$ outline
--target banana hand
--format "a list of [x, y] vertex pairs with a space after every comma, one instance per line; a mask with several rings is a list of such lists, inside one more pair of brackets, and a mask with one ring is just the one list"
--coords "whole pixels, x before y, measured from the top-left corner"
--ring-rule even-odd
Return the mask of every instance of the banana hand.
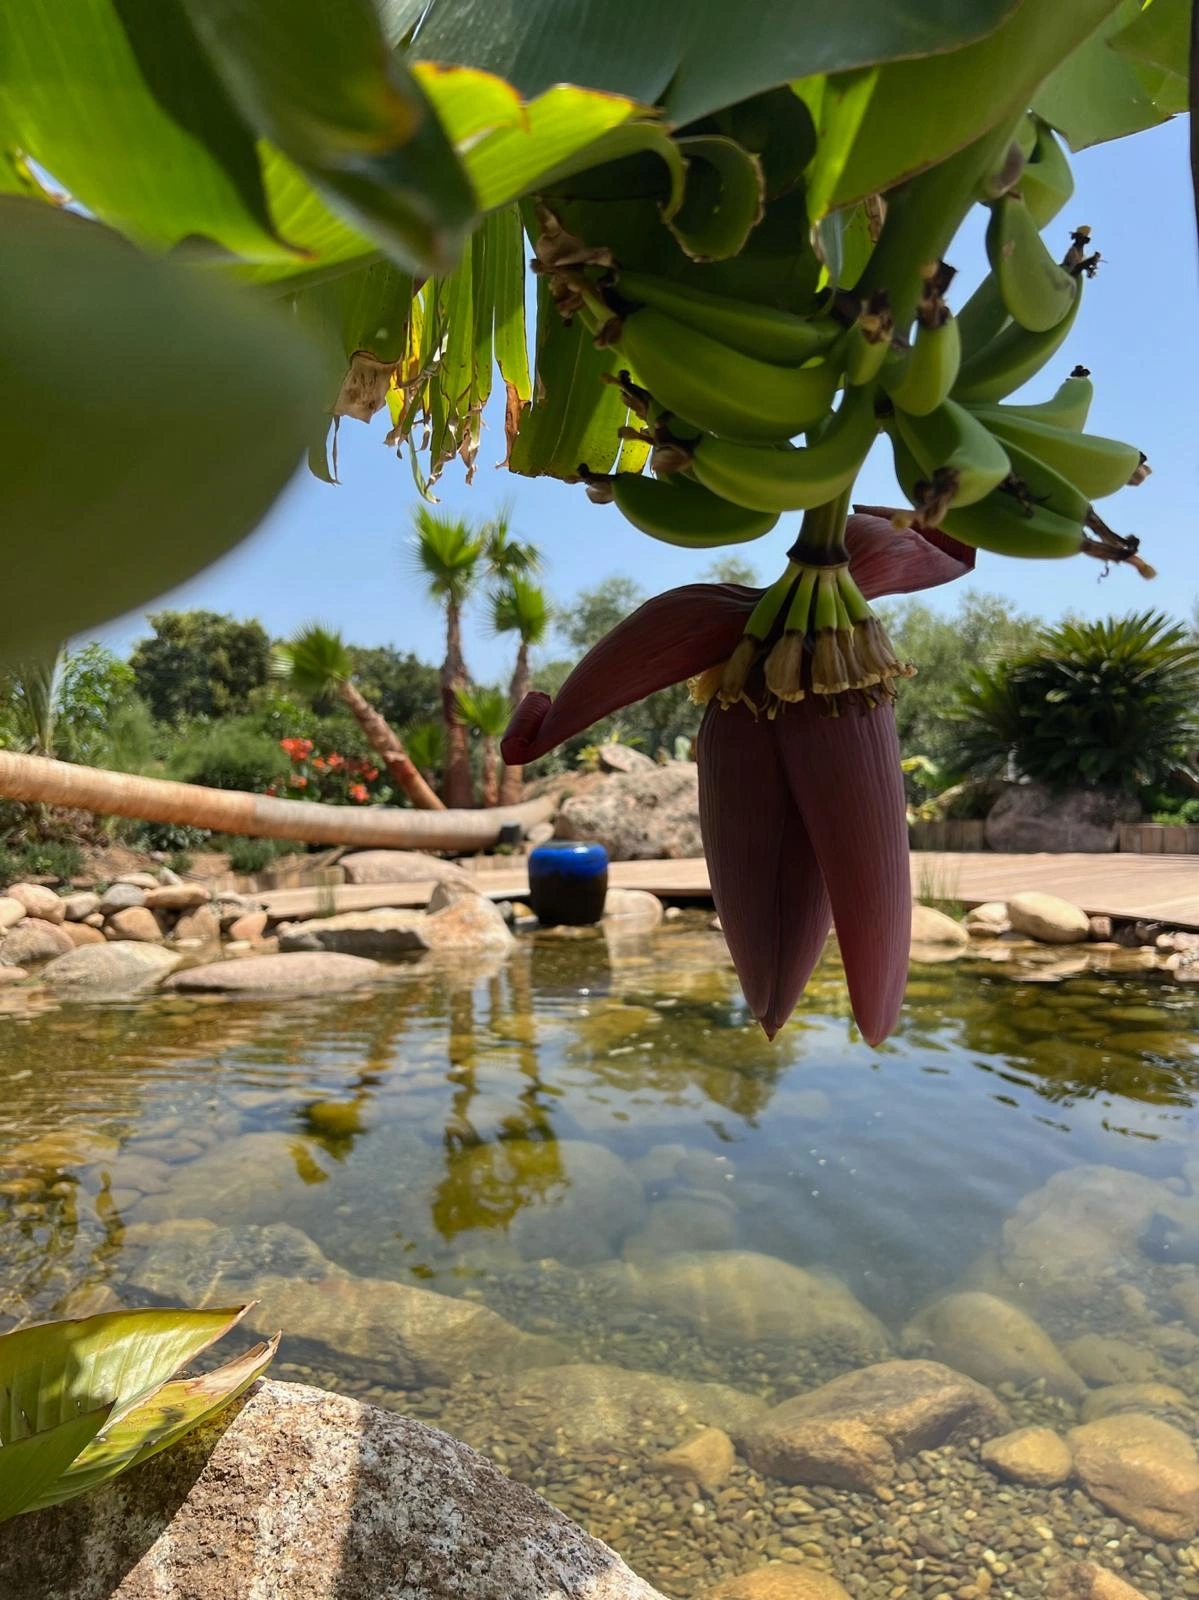
[[943, 321], [934, 326], [919, 325], [911, 351], [895, 369], [884, 367], [880, 382], [897, 408], [912, 416], [926, 415], [942, 403], [949, 395], [957, 376], [961, 358], [961, 345], [957, 319], [947, 313]]
[[767, 534], [778, 522], [778, 514], [766, 515], [735, 505], [677, 473], [661, 479], [626, 472], [613, 477], [610, 484], [613, 502], [636, 528], [653, 538], [680, 547], [707, 549], [754, 540]]
[[1137, 447], [1115, 439], [1075, 431], [1013, 414], [1005, 407], [976, 407], [973, 414], [1005, 444], [1010, 443], [1036, 457], [1077, 487], [1091, 500], [1109, 495], [1126, 485], [1141, 463], [1141, 453]]
[[1063, 320], [1050, 330], [1040, 333], [1031, 332], [1016, 322], [1009, 322], [987, 345], [963, 361], [952, 393], [955, 400], [970, 406], [995, 403], [1004, 399], [1032, 378], [1051, 359], [1069, 334], [1081, 302], [1081, 291]]
[[896, 429], [924, 474], [935, 484], [946, 507], [971, 504], [987, 495], [1010, 474], [1010, 464], [1003, 446], [977, 417], [950, 399], [922, 418], [897, 411], [894, 420]]
[[777, 365], [800, 365], [827, 350], [842, 331], [837, 323], [827, 318], [802, 318], [776, 308], [714, 294], [673, 283], [667, 279], [621, 270], [617, 286], [619, 294], [635, 303], [653, 307], [673, 317], [678, 322], [747, 355]]
[[1027, 204], [1018, 193], [1008, 193], [993, 203], [986, 235], [987, 254], [1007, 311], [1017, 323], [1031, 332], [1045, 332], [1057, 326], [1067, 316], [1079, 293], [1078, 276], [1052, 260]]

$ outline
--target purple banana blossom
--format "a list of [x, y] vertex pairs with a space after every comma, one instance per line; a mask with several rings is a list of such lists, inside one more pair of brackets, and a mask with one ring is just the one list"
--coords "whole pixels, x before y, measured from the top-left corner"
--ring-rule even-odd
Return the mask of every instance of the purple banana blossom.
[[[911, 904], [905, 800], [893, 712], [888, 701], [868, 709], [861, 696], [842, 697], [834, 709], [812, 694], [770, 715], [710, 700], [698, 740], [700, 823], [716, 907], [748, 1005], [772, 1039], [793, 1011], [835, 922], [854, 1015], [868, 1043], [879, 1044], [895, 1026], [906, 981]], [[672, 684], [703, 674], [730, 658], [763, 591], [736, 585], [694, 584], [655, 596], [604, 637], [573, 670], [555, 699], [534, 691], [517, 707], [501, 747], [506, 763], [523, 766], [606, 715]], [[844, 531], [850, 573], [864, 597], [909, 593], [950, 582], [973, 569], [974, 551], [934, 529], [896, 528], [883, 508], [856, 508]]]

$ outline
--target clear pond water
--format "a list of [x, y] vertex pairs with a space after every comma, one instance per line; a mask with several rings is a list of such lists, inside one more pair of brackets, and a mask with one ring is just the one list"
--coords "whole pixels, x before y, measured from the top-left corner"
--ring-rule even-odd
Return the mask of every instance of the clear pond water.
[[[934, 1354], [911, 1320], [940, 1295], [980, 1289], [1022, 1306], [1076, 1360], [1092, 1387], [1132, 1374], [1176, 1391], [1160, 1413], [1192, 1435], [1199, 1382], [1199, 1321], [1185, 1295], [1199, 1264], [1198, 994], [1136, 971], [1081, 970], [1074, 955], [914, 966], [900, 1031], [878, 1052], [857, 1040], [831, 956], [791, 1025], [769, 1046], [746, 1015], [720, 937], [692, 916], [637, 941], [539, 936], [493, 972], [404, 968], [372, 991], [271, 1002], [157, 997], [106, 1007], [60, 1007], [8, 993], [0, 1026], [0, 1322], [127, 1304], [250, 1297], [287, 1330], [277, 1374], [341, 1388], [428, 1418], [485, 1449], [608, 1541], [665, 1594], [686, 1597], [768, 1560], [827, 1568], [861, 1596], [1039, 1594], [1071, 1559], [1101, 1558], [1151, 1596], [1199, 1595], [1199, 1546], [1138, 1531], [1073, 1486], [1035, 1490], [998, 1482], [967, 1440], [901, 1463], [888, 1499], [825, 1486], [793, 1487], [738, 1463], [721, 1487], [703, 1488], [656, 1465], [660, 1453], [712, 1418], [689, 1385], [715, 1382], [773, 1403], [884, 1356]], [[1018, 1423], [1075, 1424], [1083, 1396], [1018, 1370], [985, 1374]], [[1121, 1348], [1128, 1372], [1104, 1373]]]

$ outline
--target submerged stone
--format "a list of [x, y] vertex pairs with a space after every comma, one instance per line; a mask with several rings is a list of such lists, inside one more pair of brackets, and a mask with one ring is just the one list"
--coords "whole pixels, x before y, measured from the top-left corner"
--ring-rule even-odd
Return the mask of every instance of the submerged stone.
[[929, 1354], [949, 1366], [995, 1388], [1005, 1381], [1022, 1387], [1035, 1383], [1043, 1384], [1047, 1392], [1070, 1400], [1079, 1400], [1086, 1387], [1049, 1336], [1026, 1313], [991, 1294], [974, 1290], [945, 1296], [917, 1314], [904, 1332], [904, 1348], [911, 1353]]

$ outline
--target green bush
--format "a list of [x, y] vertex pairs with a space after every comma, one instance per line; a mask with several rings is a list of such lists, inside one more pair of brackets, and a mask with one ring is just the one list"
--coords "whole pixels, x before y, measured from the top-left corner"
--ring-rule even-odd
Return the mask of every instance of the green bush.
[[1152, 822], [1169, 825], [1199, 825], [1199, 798], [1193, 797], [1173, 804], [1152, 809]]
[[241, 874], [253, 874], [264, 870], [280, 857], [305, 851], [306, 846], [291, 841], [237, 836], [216, 835], [212, 841], [212, 848], [228, 853], [231, 871]]
[[85, 866], [82, 849], [75, 843], [52, 839], [29, 843], [15, 847], [0, 847], [0, 883], [8, 884], [32, 877], [51, 877], [64, 882], [80, 874]]
[[126, 833], [125, 838], [132, 848], [143, 850], [149, 853], [183, 853], [207, 847], [212, 836], [210, 830], [178, 824], [145, 821], [138, 823]]
[[290, 770], [289, 760], [277, 741], [253, 726], [249, 719], [237, 718], [218, 723], [194, 725], [173, 753], [168, 765], [169, 775], [182, 781], [225, 790], [238, 790], [260, 793], [283, 784]]

